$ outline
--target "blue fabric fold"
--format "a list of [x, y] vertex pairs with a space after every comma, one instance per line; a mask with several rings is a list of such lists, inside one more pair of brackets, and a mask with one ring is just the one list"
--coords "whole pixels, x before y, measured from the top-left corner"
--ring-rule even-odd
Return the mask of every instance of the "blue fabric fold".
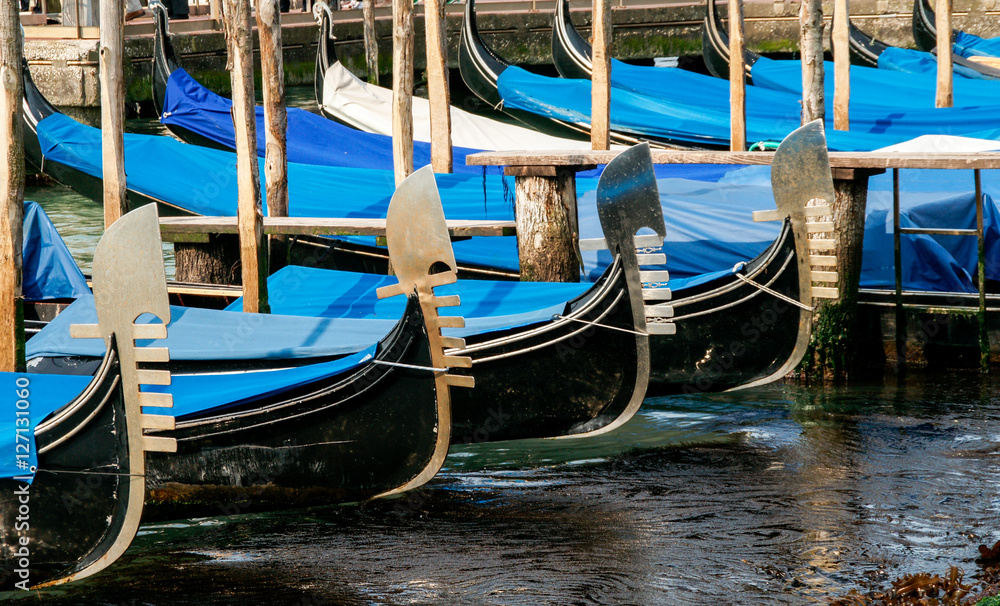
[[24, 211], [22, 246], [23, 264], [22, 270], [23, 280], [22, 286], [25, 301], [40, 301], [56, 299], [72, 299], [91, 294], [85, 277], [78, 267], [69, 250], [44, 211], [36, 202], [25, 202]]

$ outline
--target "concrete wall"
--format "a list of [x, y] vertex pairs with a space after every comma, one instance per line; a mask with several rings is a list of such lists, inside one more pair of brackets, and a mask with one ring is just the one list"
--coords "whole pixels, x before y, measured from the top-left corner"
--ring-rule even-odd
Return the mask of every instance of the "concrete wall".
[[[701, 53], [701, 23], [704, 16], [704, 4], [683, 4], [616, 7], [613, 11], [615, 56], [624, 60], [677, 55], [695, 55]], [[37, 84], [53, 103], [60, 106], [93, 107], [98, 105], [97, 40], [36, 40], [26, 42], [25, 52]], [[551, 11], [518, 11], [489, 14], [489, 4], [482, 4], [479, 23], [485, 40], [502, 56], [517, 64], [540, 65], [549, 63], [552, 20]], [[788, 1], [749, 1], [745, 7], [748, 47], [763, 53], [797, 51], [799, 3]], [[173, 44], [183, 65], [208, 87], [225, 94], [229, 89], [229, 76], [225, 69], [225, 41], [221, 32], [173, 35]], [[890, 44], [912, 48], [911, 21], [912, 0], [855, 0], [851, 3], [852, 17], [858, 27]], [[285, 26], [283, 36], [286, 81], [291, 85], [312, 83], [317, 31], [316, 25]], [[129, 38], [126, 42], [126, 89], [130, 103], [149, 99], [152, 36]], [[988, 37], [1000, 35], [1000, 0], [955, 0], [954, 27]], [[334, 30], [344, 62], [358, 73], [365, 72], [360, 11], [357, 20], [338, 23]], [[381, 73], [391, 72], [391, 19], [378, 20]], [[457, 68], [457, 53], [461, 21], [461, 14], [451, 14], [447, 24], [450, 64]], [[423, 69], [423, 20], [416, 17], [416, 47], [417, 69]], [[573, 18], [585, 35], [589, 34], [590, 11], [573, 11]], [[832, 1], [824, 4], [826, 14], [832, 13]]]

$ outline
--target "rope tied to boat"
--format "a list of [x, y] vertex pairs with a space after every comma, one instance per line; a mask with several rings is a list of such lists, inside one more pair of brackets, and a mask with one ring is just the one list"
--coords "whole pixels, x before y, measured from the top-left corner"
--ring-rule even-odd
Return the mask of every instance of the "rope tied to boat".
[[440, 368], [427, 366], [415, 365], [403, 363], [393, 362], [375, 359], [376, 360], [372, 360], [373, 363], [387, 366], [403, 368], [415, 370], [422, 370], [432, 372], [448, 372], [449, 368]]
[[607, 325], [593, 320], [587, 320], [565, 316], [558, 314], [552, 316], [553, 319], [560, 319], [573, 321], [588, 325], [604, 328], [641, 336], [650, 336], [645, 332], [637, 331], [614, 326]]
[[765, 285], [755, 282], [749, 278], [744, 276], [739, 273], [747, 263], [739, 262], [732, 269], [734, 275], [743, 282], [747, 284], [755, 287], [762, 291], [790, 304], [811, 312], [815, 311], [815, 307], [809, 305], [774, 290]]

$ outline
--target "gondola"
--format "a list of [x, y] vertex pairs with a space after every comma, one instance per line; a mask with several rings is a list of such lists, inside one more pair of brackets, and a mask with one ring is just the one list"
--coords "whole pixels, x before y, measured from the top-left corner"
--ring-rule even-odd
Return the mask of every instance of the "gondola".
[[[444, 348], [460, 346], [463, 340], [441, 337], [442, 326], [462, 326], [462, 317], [440, 318], [437, 309], [458, 303], [435, 296], [432, 287], [455, 281], [454, 264], [440, 206], [436, 209], [413, 189], [426, 186], [426, 175], [418, 175], [402, 185], [386, 222], [400, 282], [391, 294], [407, 295], [406, 313], [379, 342], [354, 355], [287, 368], [253, 368], [252, 363], [204, 372], [177, 369], [178, 359], [144, 358], [173, 370], [172, 380], [156, 380], [148, 398], [172, 398], [171, 417], [154, 416], [156, 430], [151, 435], [177, 443], [176, 451], [150, 457], [146, 479], [153, 503], [174, 507], [222, 505], [250, 497], [266, 506], [353, 501], [398, 493], [422, 485], [436, 474], [446, 456], [451, 437], [450, 386], [473, 387], [470, 379], [453, 375], [449, 369], [464, 362], [445, 353]], [[129, 256], [162, 255], [154, 205], [133, 212], [152, 218], [140, 242], [132, 242]], [[245, 328], [266, 325], [270, 317], [243, 315]], [[173, 308], [173, 331], [183, 324], [183, 310]], [[153, 326], [145, 326], [144, 338], [160, 339]], [[159, 274], [166, 309], [166, 288], [161, 262]], [[60, 328], [53, 322], [36, 339]], [[149, 290], [149, 284], [131, 284], [138, 291]], [[74, 313], [73, 306], [56, 321]]]
[[[319, 1], [314, 4], [314, 12], [319, 22], [315, 75], [315, 88], [316, 100], [320, 110], [326, 117], [367, 132], [390, 136], [392, 129], [391, 90], [360, 81], [340, 62], [331, 32], [329, 9], [325, 2]], [[556, 137], [517, 125], [464, 111], [460, 107], [451, 106], [451, 138], [454, 146], [487, 151], [512, 150], [590, 149], [589, 141]], [[429, 104], [425, 98], [413, 97], [414, 137], [416, 141], [430, 142], [430, 127]], [[456, 158], [456, 166], [461, 158]]]
[[933, 6], [926, 0], [914, 0], [913, 6], [912, 31], [914, 40], [918, 49], [927, 52], [931, 52], [937, 49], [937, 33], [935, 12]]
[[15, 455], [3, 458], [0, 476], [0, 555], [0, 592], [54, 585], [89, 577], [114, 563], [126, 550], [136, 534], [144, 506], [146, 453], [171, 451], [177, 446], [172, 439], [148, 436], [146, 431], [172, 428], [172, 417], [152, 417], [142, 414], [142, 406], [170, 404], [164, 401], [154, 402], [140, 391], [140, 383], [149, 383], [135, 363], [169, 356], [167, 351], [136, 347], [134, 339], [142, 337], [129, 319], [147, 312], [164, 318], [165, 300], [157, 301], [158, 292], [134, 289], [149, 268], [141, 255], [115, 259], [144, 233], [142, 216], [126, 216], [105, 233], [94, 255], [94, 279], [101, 325], [74, 327], [81, 335], [103, 337], [109, 346], [93, 377], [38, 374], [0, 373], [0, 381], [9, 395], [5, 395], [5, 420], [0, 442]]
[[[853, 23], [849, 21], [849, 48], [852, 63], [875, 68], [879, 68], [879, 57], [892, 47], [860, 31]], [[952, 57], [952, 62], [956, 72], [965, 71], [970, 77], [992, 79], [1000, 79], [1000, 70], [967, 59], [953, 52]], [[920, 51], [914, 51], [907, 49], [896, 49], [910, 55], [916, 54], [919, 56]], [[916, 0], [915, 5], [920, 3], [920, 0]], [[936, 66], [936, 57], [934, 61]]]
[[[953, 56], [960, 56], [977, 65], [988, 65], [996, 69], [1000, 69], [1000, 38], [995, 37], [986, 39], [958, 30], [953, 30], [952, 37]], [[921, 50], [927, 52], [935, 52], [937, 41], [936, 20], [934, 8], [927, 0], [914, 0], [912, 24], [913, 36], [917, 46]]]
[[[728, 33], [719, 16], [715, 0], [706, 0], [706, 15], [703, 23], [702, 42], [703, 57], [708, 70], [714, 77], [729, 80], [729, 58], [730, 58]], [[744, 48], [744, 62], [747, 78], [751, 79], [751, 70], [754, 63], [759, 59], [760, 55]]]
[[[511, 108], [504, 104], [499, 92], [497, 82], [502, 72], [510, 66], [483, 42], [477, 24], [475, 9], [475, 0], [467, 0], [466, 3], [459, 47], [459, 67], [462, 78], [468, 88], [483, 101], [531, 127], [554, 135], [577, 139], [581, 134], [589, 137], [590, 125], [585, 122], [572, 122]], [[643, 140], [658, 146], [675, 147], [676, 143], [649, 137], [640, 138], [624, 133], [612, 131], [611, 142], [623, 145], [631, 145]]]

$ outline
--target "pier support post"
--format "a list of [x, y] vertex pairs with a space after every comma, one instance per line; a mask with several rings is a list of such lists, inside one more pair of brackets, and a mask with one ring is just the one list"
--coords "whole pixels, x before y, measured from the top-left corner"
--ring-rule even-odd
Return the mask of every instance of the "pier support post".
[[834, 230], [837, 238], [836, 261], [838, 300], [819, 299], [815, 301], [816, 310], [813, 316], [813, 337], [805, 361], [811, 376], [818, 379], [843, 379], [855, 370], [858, 348], [858, 294], [861, 271], [862, 249], [869, 177], [885, 171], [881, 169], [832, 168], [836, 199], [832, 202]]
[[730, 56], [730, 75], [731, 142], [730, 151], [746, 152], [746, 117], [745, 84], [746, 79], [744, 55], [744, 38], [743, 5], [742, 0], [729, 0]]
[[835, 66], [834, 126], [835, 130], [849, 131], [850, 75], [849, 22], [849, 0], [836, 0], [833, 22], [832, 43]]
[[124, 167], [124, 146], [123, 142], [125, 93], [124, 85], [124, 4], [121, 0], [102, 0], [100, 15], [100, 45], [101, 125], [103, 176], [103, 198], [105, 230], [128, 211], [126, 192], [126, 179]]
[[425, 12], [424, 16], [425, 30], [426, 64], [430, 113], [431, 150], [432, 166], [435, 173], [451, 173], [453, 168], [449, 83], [448, 79], [445, 4], [444, 0], [425, 0]]
[[24, 324], [22, 284], [22, 241], [25, 168], [24, 163], [22, 115], [23, 81], [21, 71], [21, 32], [17, 2], [3, 2], [0, 14], [0, 144], [2, 151], [0, 162], [7, 169], [0, 181], [0, 371], [11, 372], [24, 369]]
[[611, 67], [612, 24], [610, 0], [593, 0], [592, 11], [592, 99], [591, 122], [591, 138], [593, 150], [608, 150], [610, 145], [610, 111], [611, 89], [610, 77]]
[[367, 81], [377, 86], [379, 83], [379, 73], [378, 56], [379, 52], [373, 1], [364, 1], [362, 4], [363, 28], [363, 34], [367, 71]]
[[238, 229], [240, 242], [243, 295], [243, 311], [265, 313], [269, 311], [266, 279], [268, 262], [263, 226], [258, 162], [252, 52], [252, 34], [249, 4], [246, 0], [223, 0], [224, 24], [232, 86], [232, 115], [234, 123], [237, 164], [238, 204]]
[[952, 0], [937, 0], [935, 6], [937, 42], [936, 46], [937, 62], [937, 78], [936, 107], [941, 108], [953, 107], [953, 101], [952, 32]]
[[822, 0], [802, 0], [800, 12], [800, 43], [802, 74], [802, 110], [801, 121], [803, 125], [816, 119], [825, 120], [824, 71], [823, 25]]
[[[264, 166], [266, 193], [266, 206], [270, 217], [288, 217], [287, 145], [286, 141], [287, 125], [287, 112], [285, 102], [284, 79], [279, 0], [256, 0], [256, 14], [261, 62], [266, 153]], [[272, 236], [268, 238], [269, 258], [269, 272], [273, 272], [287, 265], [287, 238], [283, 236]]]
[[578, 282], [581, 269], [575, 176], [578, 170], [590, 170], [593, 166], [573, 167], [533, 166], [507, 166], [504, 175], [515, 176], [515, 213], [521, 281]]
[[412, 0], [393, 0], [393, 127], [392, 136], [395, 182], [397, 186], [413, 172], [413, 123], [412, 110], [414, 37], [413, 30]]

